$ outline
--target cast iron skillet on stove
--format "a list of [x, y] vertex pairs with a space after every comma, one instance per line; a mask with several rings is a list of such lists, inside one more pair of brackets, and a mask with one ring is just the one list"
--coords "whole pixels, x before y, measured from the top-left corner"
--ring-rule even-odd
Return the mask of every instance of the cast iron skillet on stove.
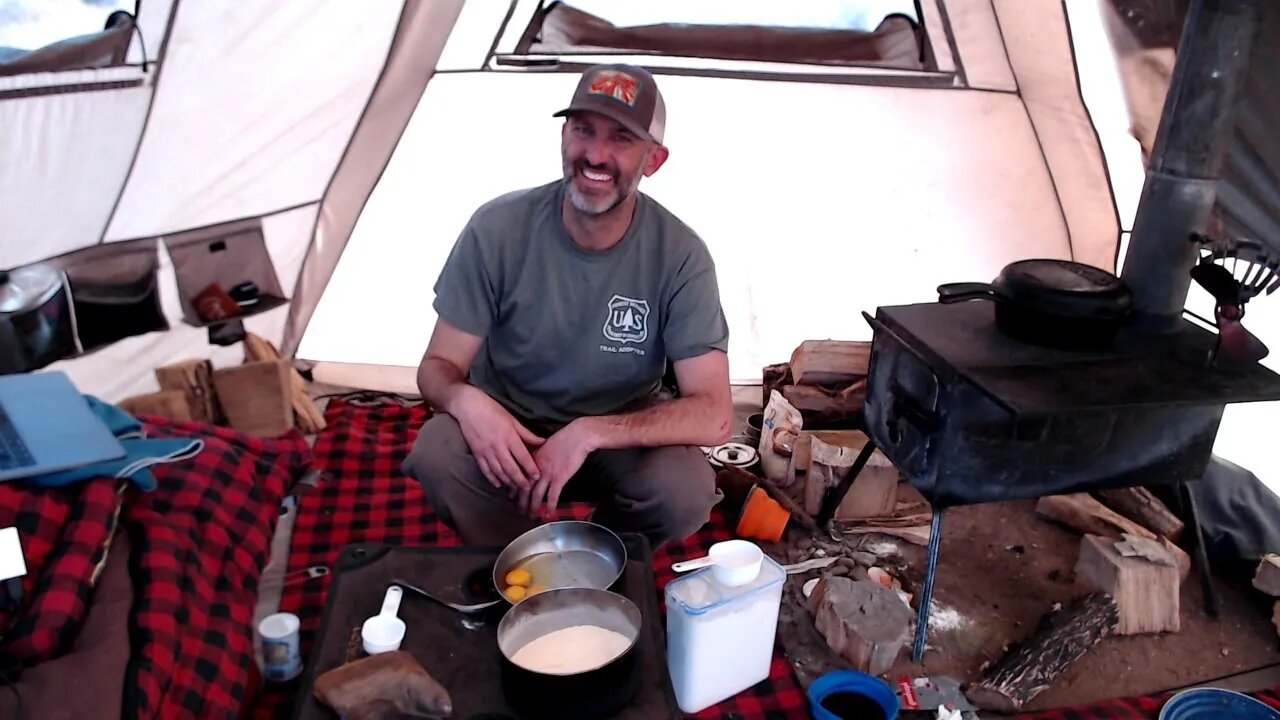
[[939, 302], [950, 303], [979, 299], [994, 300], [997, 329], [1009, 337], [1032, 344], [1066, 350], [1102, 350], [1112, 347], [1119, 331], [1131, 312], [1132, 296], [1126, 284], [1115, 275], [1095, 267], [1065, 260], [1047, 259], [1029, 259], [1008, 264], [992, 283], [951, 283], [938, 286]]

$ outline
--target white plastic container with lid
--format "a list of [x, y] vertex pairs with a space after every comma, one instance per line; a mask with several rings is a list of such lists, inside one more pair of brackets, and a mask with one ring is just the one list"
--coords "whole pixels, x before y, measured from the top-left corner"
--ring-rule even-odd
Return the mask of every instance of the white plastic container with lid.
[[718, 583], [710, 566], [672, 581], [665, 588], [668, 666], [678, 704], [684, 713], [697, 713], [768, 678], [773, 654], [778, 616], [786, 573], [780, 565], [766, 555], [754, 580], [743, 585], [731, 587]]

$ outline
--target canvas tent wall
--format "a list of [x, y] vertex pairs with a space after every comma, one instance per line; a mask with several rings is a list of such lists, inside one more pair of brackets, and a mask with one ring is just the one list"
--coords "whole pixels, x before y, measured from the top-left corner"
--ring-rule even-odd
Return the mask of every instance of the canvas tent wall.
[[[731, 334], [730, 369], [736, 382], [759, 382], [761, 365], [782, 360], [805, 337], [867, 337], [859, 312], [883, 304], [926, 300], [940, 282], [992, 278], [1004, 263], [1027, 256], [1069, 257], [1113, 268], [1120, 229], [1097, 136], [1080, 95], [1064, 4], [972, 1], [904, 3], [919, 14], [918, 52], [901, 54], [901, 36], [880, 30], [891, 49], [879, 64], [833, 60], [778, 62], [775, 45], [764, 62], [690, 46], [672, 49], [677, 26], [655, 24], [660, 17], [622, 17], [617, 3], [568, 2], [577, 11], [595, 10], [630, 26], [627, 48], [581, 47], [549, 46], [537, 29], [548, 23], [538, 2], [466, 5], [433, 76], [358, 217], [331, 218], [352, 228], [345, 246], [328, 248], [308, 271], [334, 268], [313, 315], [296, 306], [286, 343], [330, 378], [335, 370], [380, 367], [393, 387], [412, 388], [412, 375], [432, 328], [431, 285], [457, 233], [475, 207], [502, 192], [547, 181], [559, 174], [557, 110], [571, 94], [577, 68], [605, 58], [640, 61], [657, 70], [668, 105], [670, 161], [641, 186], [701, 234], [715, 258]], [[636, 37], [661, 36], [668, 47], [662, 54], [628, 55]], [[645, 13], [674, 12], [675, 3], [645, 4]], [[393, 312], [401, 319], [391, 331], [375, 320]], [[748, 13], [762, 4], [747, 2], [733, 12]]]
[[[87, 248], [156, 248], [159, 302], [169, 328], [122, 339], [58, 364], [85, 390], [113, 400], [153, 388], [152, 367], [190, 357], [211, 356], [217, 364], [238, 361], [238, 348], [209, 345], [204, 324], [192, 321], [191, 288], [179, 289], [170, 248], [228, 239], [268, 265], [285, 304], [247, 319], [246, 326], [312, 362], [389, 368], [394, 383], [410, 377], [430, 329], [430, 281], [470, 208], [503, 191], [543, 181], [558, 172], [552, 111], [567, 97], [577, 68], [598, 58], [596, 47], [556, 48], [531, 31], [557, 4], [379, 0], [371, 3], [221, 4], [195, 0], [146, 0], [122, 64], [0, 77], [0, 117], [8, 147], [0, 175], [0, 268], [74, 263]], [[684, 217], [704, 236], [716, 256], [732, 331], [734, 378], [749, 382], [804, 336], [862, 335], [857, 309], [922, 298], [940, 281], [988, 277], [1007, 260], [1032, 255], [1070, 257], [1112, 267], [1119, 229], [1101, 153], [1078, 90], [1065, 6], [1053, 2], [928, 1], [834, 3], [863, 10], [864, 33], [843, 30], [879, 56], [790, 63], [701, 56], [697, 47], [642, 58], [660, 73], [672, 113], [673, 161], [644, 188]], [[754, 4], [766, 23], [785, 26], [777, 6]], [[913, 21], [905, 28], [893, 9], [905, 9]]]
[[[731, 367], [735, 381], [757, 382], [761, 365], [783, 360], [800, 340], [813, 337], [867, 338], [860, 312], [884, 304], [929, 301], [939, 282], [991, 279], [1006, 262], [1025, 257], [1067, 257], [1113, 269], [1141, 187], [1141, 146], [1094, 101], [1120, 95], [1101, 22], [1114, 0], [850, 0], [833, 3], [636, 3], [428, 0], [215, 3], [210, 0], [144, 0], [123, 56], [83, 68], [0, 75], [0, 269], [43, 263], [97, 266], [113, 249], [155, 254], [160, 308], [168, 328], [130, 336], [54, 364], [87, 391], [112, 400], [154, 389], [153, 367], [193, 357], [211, 357], [218, 366], [240, 361], [240, 348], [211, 345], [173, 266], [185, 249], [232, 244], [269, 269], [284, 303], [244, 324], [315, 367], [318, 376], [359, 386], [408, 389], [432, 324], [431, 287], [441, 262], [471, 210], [496, 194], [550, 180], [559, 173], [557, 111], [585, 63], [622, 57], [652, 66], [668, 98], [671, 162], [641, 187], [690, 223], [713, 250], [732, 334]], [[713, 45], [681, 23], [722, 26], [736, 19], [741, 27]]]

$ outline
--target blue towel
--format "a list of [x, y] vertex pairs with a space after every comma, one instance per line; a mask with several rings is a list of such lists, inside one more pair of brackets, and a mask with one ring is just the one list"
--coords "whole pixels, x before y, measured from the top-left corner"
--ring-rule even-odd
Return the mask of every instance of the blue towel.
[[144, 491], [154, 490], [157, 482], [149, 469], [158, 464], [175, 462], [191, 458], [203, 451], [204, 443], [199, 439], [180, 438], [174, 439], [146, 438], [141, 422], [116, 406], [105, 403], [92, 396], [84, 395], [90, 408], [107, 426], [127, 451], [124, 457], [61, 471], [24, 478], [20, 482], [39, 487], [59, 487], [97, 477], [113, 477], [119, 479], [129, 479]]

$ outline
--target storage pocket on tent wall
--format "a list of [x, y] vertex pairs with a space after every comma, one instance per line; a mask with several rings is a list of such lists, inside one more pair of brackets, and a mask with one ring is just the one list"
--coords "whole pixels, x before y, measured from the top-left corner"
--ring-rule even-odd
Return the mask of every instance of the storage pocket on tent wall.
[[198, 327], [214, 325], [264, 312], [287, 302], [266, 245], [260, 222], [254, 220], [228, 224], [165, 237], [164, 241], [173, 264], [185, 321]]
[[94, 246], [62, 256], [55, 261], [63, 267], [69, 280], [78, 336], [84, 352], [97, 349], [128, 337], [170, 329], [164, 313], [158, 279], [159, 258], [157, 254], [158, 242], [154, 237], [142, 240]]
[[59, 360], [77, 355], [80, 350], [76, 341], [65, 272], [50, 263], [43, 262], [6, 271], [0, 271], [0, 374], [22, 373], [39, 369]]

